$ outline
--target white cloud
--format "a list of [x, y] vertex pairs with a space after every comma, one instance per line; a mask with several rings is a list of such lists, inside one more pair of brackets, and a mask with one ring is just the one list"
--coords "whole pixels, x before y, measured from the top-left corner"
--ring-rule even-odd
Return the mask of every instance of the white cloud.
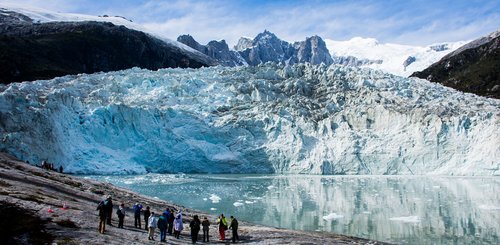
[[[498, 28], [500, 16], [497, 3], [486, 4], [482, 1], [476, 2], [419, 2], [352, 1], [315, 1], [265, 2], [258, 5], [248, 2], [218, 0], [214, 1], [178, 0], [168, 1], [144, 1], [141, 5], [134, 1], [119, 1], [93, 2], [89, 0], [66, 1], [62, 0], [49, 1], [23, 0], [4, 0], [10, 2], [19, 2], [23, 4], [37, 6], [57, 11], [75, 11], [93, 15], [107, 14], [124, 16], [163, 36], [173, 39], [182, 34], [190, 34], [203, 45], [211, 40], [225, 39], [231, 47], [242, 36], [253, 37], [267, 28], [279, 37], [288, 41], [299, 41], [308, 36], [316, 35], [337, 40], [345, 40], [356, 36], [377, 38], [382, 42], [387, 42], [418, 45], [426, 45], [431, 43], [474, 39]], [[442, 9], [443, 5], [450, 9]]]

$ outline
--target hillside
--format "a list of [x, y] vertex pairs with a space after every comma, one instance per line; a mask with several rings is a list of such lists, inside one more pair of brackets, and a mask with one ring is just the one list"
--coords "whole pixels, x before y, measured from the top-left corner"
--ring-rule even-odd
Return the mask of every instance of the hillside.
[[110, 22], [94, 21], [67, 21], [37, 22], [26, 15], [5, 9], [0, 9], [0, 83], [5, 83], [43, 79], [48, 79], [64, 75], [119, 70], [136, 67], [154, 70], [167, 67], [189, 67], [196, 68], [216, 64], [209, 57], [188, 48], [184, 48], [174, 44], [137, 30], [130, 29], [122, 25], [116, 25]]
[[433, 64], [429, 67], [422, 71], [413, 73], [412, 76], [422, 78], [462, 91], [495, 98], [500, 98], [500, 30], [487, 36], [481, 38], [463, 46], [454, 52], [444, 57], [438, 62]]
[[[190, 243], [190, 232], [188, 223], [194, 214], [204, 215], [174, 204], [136, 194], [128, 190], [116, 187], [106, 183], [101, 183], [42, 169], [19, 161], [4, 153], [0, 153], [0, 215], [2, 232], [0, 236], [0, 240], [6, 244], [154, 244], [161, 243], [148, 241], [146, 232], [141, 229], [134, 228], [132, 212], [130, 208], [136, 201], [149, 206], [153, 212], [158, 213], [168, 207], [183, 211], [185, 228], [179, 240], [167, 235], [167, 244], [183, 244]], [[379, 244], [378, 242], [328, 233], [295, 231], [259, 226], [240, 221], [240, 238], [242, 243], [255, 244], [353, 244]], [[113, 226], [107, 226], [105, 235], [97, 232], [98, 218], [96, 208], [98, 202], [104, 195], [113, 195], [114, 211], [119, 203], [125, 203], [127, 215], [125, 219], [124, 229], [116, 229], [117, 219], [113, 214]], [[210, 231], [211, 241], [216, 242], [218, 237], [216, 227], [212, 225]], [[67, 209], [62, 208], [63, 204], [68, 205]], [[208, 217], [213, 222], [216, 217]], [[160, 236], [157, 231], [156, 237]]]

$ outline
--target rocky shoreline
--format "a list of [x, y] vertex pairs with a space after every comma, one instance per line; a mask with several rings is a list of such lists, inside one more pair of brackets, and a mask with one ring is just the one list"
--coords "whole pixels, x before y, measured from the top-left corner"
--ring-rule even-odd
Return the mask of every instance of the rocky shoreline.
[[[150, 206], [153, 212], [159, 213], [168, 207], [183, 211], [185, 227], [179, 240], [167, 235], [167, 244], [184, 244], [191, 243], [188, 223], [194, 214], [203, 215], [203, 213], [167, 202], [138, 194], [126, 189], [117, 187], [112, 185], [43, 169], [25, 163], [5, 153], [0, 153], [0, 214], [2, 234], [0, 239], [7, 244], [164, 244], [159, 242], [159, 233], [156, 241], [148, 241], [146, 231], [133, 227], [133, 217], [131, 208], [135, 202]], [[261, 226], [240, 221], [240, 243], [257, 244], [385, 244], [380, 242], [353, 237], [321, 232], [311, 232], [288, 230]], [[97, 230], [98, 224], [98, 218], [96, 208], [98, 202], [105, 195], [112, 195], [114, 204], [114, 212], [120, 203], [125, 203], [127, 214], [125, 221], [124, 229], [117, 228], [117, 216], [113, 214], [113, 226], [108, 226], [105, 234], [99, 234]], [[210, 231], [211, 243], [230, 243], [230, 231], [224, 242], [218, 241], [217, 227], [213, 224], [216, 217], [208, 216], [212, 223]], [[63, 210], [63, 205], [68, 206]]]

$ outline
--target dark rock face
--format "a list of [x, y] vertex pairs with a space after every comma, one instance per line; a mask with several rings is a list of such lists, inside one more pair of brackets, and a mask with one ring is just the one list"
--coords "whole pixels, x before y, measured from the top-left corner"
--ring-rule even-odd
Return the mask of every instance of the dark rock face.
[[449, 49], [448, 44], [439, 44], [431, 46], [430, 45], [430, 49], [435, 51], [438, 52], [444, 51]]
[[0, 10], [0, 83], [5, 83], [43, 79], [48, 79], [69, 74], [88, 73], [119, 70], [137, 67], [155, 70], [160, 68], [173, 67], [189, 67], [196, 68], [215, 64], [212, 59], [196, 52], [190, 52], [141, 32], [104, 22], [67, 22], [33, 23], [29, 17], [16, 13]]
[[235, 50], [230, 50], [224, 40], [220, 41], [210, 41], [206, 46], [201, 45], [188, 35], [182, 35], [177, 40], [203, 53], [216, 60], [221, 64], [227, 66], [249, 65], [253, 66], [270, 61], [271, 62], [286, 64], [304, 63], [319, 64], [323, 63], [329, 65], [333, 63], [333, 59], [331, 57], [324, 41], [319, 36], [315, 36], [308, 38], [304, 41], [291, 44], [278, 38], [272, 32], [265, 31], [259, 34], [252, 40], [248, 38], [241, 38], [235, 48]]
[[305, 41], [301, 42], [297, 42], [293, 45], [297, 51], [296, 55], [299, 63], [304, 63], [308, 62], [312, 64], [319, 64], [324, 63], [329, 66], [333, 61], [330, 55], [325, 43], [320, 36], [314, 36], [312, 37], [308, 37]]
[[206, 46], [202, 45], [195, 41], [193, 37], [189, 35], [182, 35], [177, 38], [177, 41], [182, 43], [210, 57], [220, 64], [224, 66], [237, 66], [246, 64], [239, 53], [234, 51], [229, 50], [227, 43], [223, 40], [219, 41], [210, 41]]
[[432, 82], [436, 82], [456, 89], [462, 91], [495, 98], [500, 98], [500, 32], [498, 31], [486, 37], [481, 38], [467, 44], [453, 52], [445, 56], [438, 62], [432, 65], [423, 71], [413, 73], [412, 76], [426, 79]]
[[406, 71], [406, 67], [410, 65], [411, 64], [416, 61], [416, 58], [413, 56], [409, 56], [403, 63], [404, 68]]

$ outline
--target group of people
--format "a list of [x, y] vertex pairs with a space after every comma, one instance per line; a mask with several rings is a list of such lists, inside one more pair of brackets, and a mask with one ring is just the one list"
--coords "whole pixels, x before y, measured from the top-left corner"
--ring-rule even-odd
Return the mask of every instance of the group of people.
[[60, 171], [58, 172], [63, 173], [63, 168], [62, 164], [58, 169], [55, 168], [53, 163], [49, 163], [46, 161], [42, 161], [41, 166], [42, 169], [56, 171]]
[[[178, 239], [180, 238], [180, 234], [184, 227], [182, 217], [182, 212], [175, 213], [174, 209], [167, 208], [161, 215], [156, 216], [147, 205], [144, 211], [143, 207], [140, 203], [136, 203], [133, 207], [134, 217], [134, 227], [141, 229], [141, 212], [143, 213], [144, 227], [148, 234], [148, 240], [154, 240], [155, 230], [157, 227], [160, 232], [160, 242], [166, 242], [167, 233]], [[193, 218], [189, 225], [191, 232], [191, 239], [193, 243], [197, 243], [200, 230], [203, 230], [203, 242], [209, 242], [209, 232], [210, 222], [207, 217], [204, 217], [202, 222], [196, 214]], [[111, 217], [113, 206], [111, 196], [107, 196], [106, 199], [99, 202], [97, 209], [99, 212], [99, 232], [104, 234], [106, 224], [111, 226]], [[233, 243], [240, 239], [237, 232], [238, 228], [238, 222], [232, 215], [228, 225], [228, 221], [222, 213], [218, 218], [217, 221], [221, 241], [225, 240], [225, 230], [232, 229], [232, 239]], [[123, 226], [125, 215], [125, 208], [123, 203], [121, 203], [116, 213], [119, 219], [118, 228], [123, 228]]]

